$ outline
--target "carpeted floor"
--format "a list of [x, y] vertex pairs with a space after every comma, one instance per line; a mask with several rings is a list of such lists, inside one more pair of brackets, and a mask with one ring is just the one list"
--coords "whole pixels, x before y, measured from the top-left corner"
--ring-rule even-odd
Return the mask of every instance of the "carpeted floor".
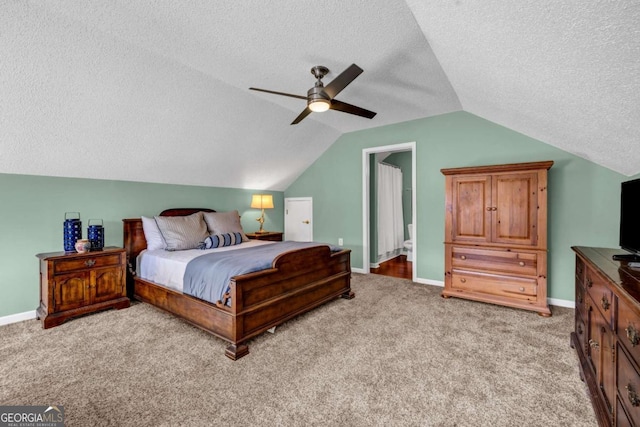
[[137, 303], [125, 310], [112, 310], [75, 319], [45, 331], [36, 320], [0, 327], [0, 405], [64, 405], [67, 426], [384, 426], [597, 426], [584, 383], [579, 379], [578, 360], [569, 342], [574, 310], [552, 306], [553, 318], [543, 318], [534, 313], [457, 299], [441, 299], [439, 288], [383, 276], [354, 274], [352, 284], [356, 299], [336, 300], [278, 327], [275, 334], [266, 333], [249, 342], [250, 354], [234, 363], [224, 356], [225, 343], [149, 305]]

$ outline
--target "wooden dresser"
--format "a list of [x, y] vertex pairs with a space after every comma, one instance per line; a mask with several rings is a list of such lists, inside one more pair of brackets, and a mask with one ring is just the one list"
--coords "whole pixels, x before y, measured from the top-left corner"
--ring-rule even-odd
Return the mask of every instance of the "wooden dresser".
[[446, 205], [445, 220], [445, 285], [441, 296], [463, 298], [535, 311], [544, 316], [552, 315], [547, 302], [547, 171], [553, 165], [553, 161], [444, 169]]
[[576, 254], [575, 277], [575, 330], [571, 335], [571, 344], [576, 350], [580, 363], [581, 375], [587, 384], [597, 419], [602, 426], [640, 426], [640, 268], [629, 268], [626, 261], [612, 261], [612, 255], [626, 252], [619, 249], [584, 247], [572, 247]]
[[40, 261], [40, 304], [36, 312], [37, 318], [41, 320], [44, 329], [59, 325], [69, 318], [109, 308], [129, 308], [130, 302], [126, 295], [126, 280], [125, 276], [126, 262], [126, 254], [124, 248], [108, 247], [100, 251], [88, 252], [83, 254], [62, 252], [44, 253], [36, 255]]

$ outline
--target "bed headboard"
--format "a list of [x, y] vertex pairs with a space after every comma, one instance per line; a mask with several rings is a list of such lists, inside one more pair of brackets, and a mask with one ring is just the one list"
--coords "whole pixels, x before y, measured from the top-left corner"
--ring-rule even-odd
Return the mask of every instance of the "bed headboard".
[[[146, 241], [143, 230], [141, 218], [133, 218], [131, 219], [123, 219], [123, 246], [127, 254], [128, 272], [128, 276], [135, 275], [135, 261], [140, 252], [146, 248]], [[165, 210], [160, 213], [160, 216], [186, 216], [199, 211], [208, 212], [215, 212], [215, 210], [204, 208], [175, 208]]]

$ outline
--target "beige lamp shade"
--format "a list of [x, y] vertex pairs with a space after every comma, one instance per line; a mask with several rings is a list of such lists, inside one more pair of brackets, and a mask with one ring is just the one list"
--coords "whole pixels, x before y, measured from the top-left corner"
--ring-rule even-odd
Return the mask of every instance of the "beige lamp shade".
[[273, 196], [269, 194], [257, 194], [252, 196], [251, 208], [262, 209], [267, 209], [274, 208], [273, 200]]

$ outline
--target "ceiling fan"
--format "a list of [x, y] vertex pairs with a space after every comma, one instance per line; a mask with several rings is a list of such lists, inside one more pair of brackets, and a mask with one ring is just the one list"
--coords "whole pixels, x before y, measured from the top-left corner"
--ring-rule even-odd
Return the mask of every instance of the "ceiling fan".
[[303, 96], [251, 87], [248, 89], [279, 95], [303, 99], [307, 101], [307, 106], [295, 119], [290, 125], [295, 125], [301, 121], [312, 112], [322, 112], [330, 109], [360, 116], [372, 119], [377, 113], [334, 99], [338, 94], [357, 77], [364, 71], [354, 63], [324, 87], [322, 79], [330, 70], [323, 66], [315, 66], [311, 68], [311, 72], [317, 79], [314, 87], [308, 90], [307, 97]]

